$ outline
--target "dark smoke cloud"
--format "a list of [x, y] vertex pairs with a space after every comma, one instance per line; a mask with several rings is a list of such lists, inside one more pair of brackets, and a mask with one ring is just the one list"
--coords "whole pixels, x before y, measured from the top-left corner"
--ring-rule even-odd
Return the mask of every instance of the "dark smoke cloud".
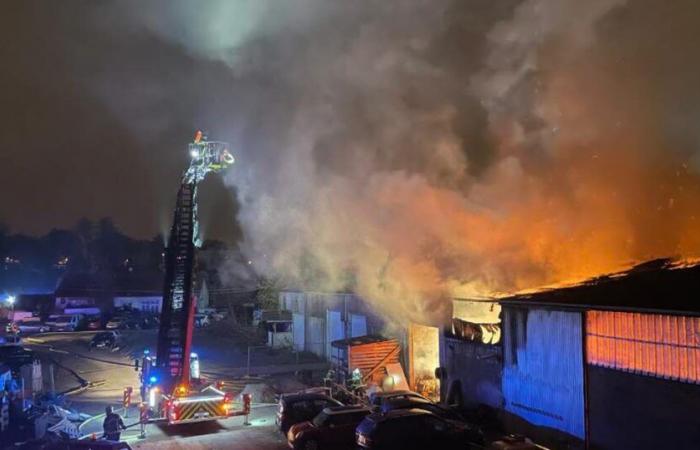
[[699, 254], [700, 248], [700, 163], [699, 140], [700, 98], [695, 86], [700, 70], [694, 54], [698, 46], [700, 10], [693, 1], [556, 0], [468, 1], [447, 0], [365, 1], [218, 1], [205, 2], [92, 2], [83, 15], [96, 41], [64, 44], [91, 56], [99, 68], [85, 81], [91, 92], [142, 147], [141, 157], [156, 165], [148, 153], [154, 148], [180, 149], [193, 125], [207, 127], [212, 136], [230, 141], [238, 162], [227, 176], [243, 238], [241, 244], [258, 270], [298, 281], [313, 272], [317, 288], [334, 289], [344, 286], [352, 270], [358, 291], [398, 318], [442, 318], [448, 296], [504, 292], [581, 278], [655, 256]]

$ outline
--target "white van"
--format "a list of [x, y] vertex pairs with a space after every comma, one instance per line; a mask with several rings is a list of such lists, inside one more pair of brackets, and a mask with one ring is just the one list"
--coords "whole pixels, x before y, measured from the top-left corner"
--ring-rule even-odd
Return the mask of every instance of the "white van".
[[71, 314], [69, 315], [51, 315], [45, 323], [51, 331], [74, 331], [77, 329], [80, 322], [83, 316], [79, 314]]

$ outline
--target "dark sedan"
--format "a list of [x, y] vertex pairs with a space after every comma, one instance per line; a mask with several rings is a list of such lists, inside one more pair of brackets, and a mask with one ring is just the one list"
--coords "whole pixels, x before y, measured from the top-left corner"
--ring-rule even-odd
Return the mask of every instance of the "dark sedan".
[[292, 426], [288, 432], [288, 444], [293, 450], [349, 449], [355, 447], [355, 430], [358, 424], [371, 412], [369, 408], [363, 406], [356, 405], [352, 406], [340, 406], [326, 408], [310, 421], [301, 422]]
[[479, 429], [467, 423], [443, 419], [427, 411], [419, 409], [398, 409], [385, 413], [375, 413], [364, 418], [356, 430], [356, 443], [361, 449], [384, 450], [402, 450], [434, 448], [444, 450], [464, 450], [470, 444], [479, 445], [483, 444], [483, 435]]
[[465, 420], [458, 412], [454, 410], [421, 397], [395, 397], [385, 399], [381, 404], [381, 406], [375, 408], [384, 413], [399, 409], [420, 409], [428, 411], [444, 419], [461, 421]]
[[316, 393], [299, 393], [297, 394], [287, 394], [280, 397], [276, 419], [276, 423], [279, 427], [281, 432], [286, 435], [292, 425], [305, 421], [311, 420], [325, 408], [333, 406], [342, 406], [342, 403], [325, 395]]

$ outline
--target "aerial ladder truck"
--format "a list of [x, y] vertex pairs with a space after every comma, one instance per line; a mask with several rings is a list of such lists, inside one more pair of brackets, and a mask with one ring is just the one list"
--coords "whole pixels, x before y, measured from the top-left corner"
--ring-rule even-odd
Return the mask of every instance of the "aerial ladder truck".
[[250, 396], [242, 396], [242, 407], [237, 409], [232, 395], [223, 391], [221, 382], [209, 383], [200, 376], [198, 356], [191, 351], [196, 301], [193, 294], [195, 257], [195, 249], [201, 246], [197, 213], [197, 185], [210, 173], [219, 172], [235, 162], [224, 142], [210, 141], [199, 130], [188, 147], [191, 159], [189, 167], [183, 174], [177, 198], [173, 222], [164, 256], [165, 278], [162, 309], [155, 356], [145, 350], [141, 367], [141, 391], [146, 400], [149, 421], [166, 422], [170, 424], [215, 420], [237, 415], [248, 415], [250, 410]]

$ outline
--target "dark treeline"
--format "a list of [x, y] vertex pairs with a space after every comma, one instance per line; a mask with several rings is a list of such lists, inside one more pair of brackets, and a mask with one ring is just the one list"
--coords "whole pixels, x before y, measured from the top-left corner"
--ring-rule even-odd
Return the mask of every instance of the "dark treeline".
[[[53, 229], [44, 236], [36, 237], [9, 233], [8, 228], [0, 223], [0, 294], [52, 294], [65, 275], [84, 273], [101, 275], [95, 279], [126, 278], [118, 276], [129, 274], [129, 278], [163, 279], [163, 256], [164, 248], [163, 237], [158, 235], [149, 240], [134, 239], [122, 233], [116, 226], [111, 218], [104, 218], [96, 221], [81, 218], [72, 229]], [[221, 288], [257, 285], [258, 280], [252, 265], [240, 252], [238, 248], [217, 240], [207, 240], [198, 252], [198, 277], [207, 279], [213, 288]]]
[[80, 219], [72, 229], [54, 229], [42, 237], [33, 237], [20, 234], [10, 234], [7, 227], [0, 224], [0, 286], [0, 293], [5, 292], [43, 293], [52, 292], [63, 274], [77, 272], [116, 274], [122, 271], [131, 272], [135, 271], [154, 272], [160, 270], [162, 262], [163, 242], [161, 237], [157, 236], [149, 240], [137, 240], [123, 234], [109, 217], [95, 221]]

